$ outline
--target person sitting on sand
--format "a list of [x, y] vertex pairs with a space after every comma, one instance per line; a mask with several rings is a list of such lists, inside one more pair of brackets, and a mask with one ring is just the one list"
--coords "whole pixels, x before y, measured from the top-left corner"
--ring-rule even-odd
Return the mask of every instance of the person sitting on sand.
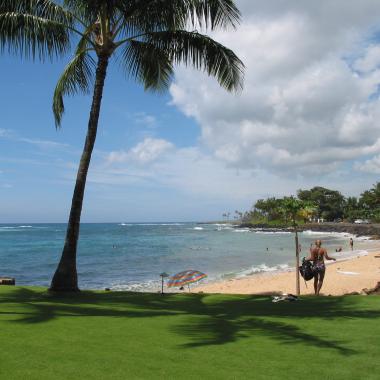
[[311, 249], [310, 253], [310, 257], [305, 260], [313, 261], [314, 277], [314, 287], [315, 295], [319, 295], [321, 289], [323, 284], [325, 273], [325, 269], [324, 257], [328, 260], [332, 260], [336, 261], [336, 259], [328, 256], [326, 248], [321, 247], [323, 241], [319, 240], [315, 240], [315, 247]]

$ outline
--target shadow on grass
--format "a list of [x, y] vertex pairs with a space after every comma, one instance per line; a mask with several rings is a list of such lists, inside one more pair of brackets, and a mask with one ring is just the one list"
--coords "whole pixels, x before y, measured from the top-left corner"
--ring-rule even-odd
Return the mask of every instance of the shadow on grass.
[[217, 317], [198, 321], [197, 323], [190, 323], [177, 326], [172, 330], [180, 334], [187, 334], [193, 341], [182, 346], [187, 348], [211, 345], [219, 345], [236, 341], [236, 340], [254, 335], [264, 335], [285, 344], [290, 344], [301, 343], [316, 347], [333, 349], [344, 355], [351, 355], [357, 353], [357, 351], [344, 347], [342, 343], [335, 340], [327, 340], [322, 338], [305, 332], [293, 325], [285, 323], [272, 321], [256, 318], [252, 318], [241, 321], [232, 321]]
[[0, 315], [18, 316], [11, 323], [43, 323], [57, 318], [74, 317], [149, 318], [181, 315], [187, 317], [185, 323], [183, 318], [173, 321], [174, 326], [169, 327], [174, 333], [188, 337], [190, 342], [180, 347], [185, 348], [225, 344], [256, 335], [266, 336], [284, 344], [301, 344], [332, 349], [343, 355], [354, 355], [356, 351], [344, 346], [344, 342], [324, 338], [322, 334], [312, 335], [296, 325], [299, 320], [313, 320], [317, 323], [324, 319], [337, 322], [349, 318], [366, 320], [380, 317], [380, 310], [366, 310], [356, 307], [358, 297], [307, 297], [298, 302], [288, 303], [271, 303], [269, 297], [212, 295], [200, 294], [167, 294], [163, 296], [158, 294], [119, 292], [82, 292], [74, 294], [52, 294], [45, 291], [19, 287], [0, 293], [0, 303], [7, 304], [6, 310], [0, 307]]

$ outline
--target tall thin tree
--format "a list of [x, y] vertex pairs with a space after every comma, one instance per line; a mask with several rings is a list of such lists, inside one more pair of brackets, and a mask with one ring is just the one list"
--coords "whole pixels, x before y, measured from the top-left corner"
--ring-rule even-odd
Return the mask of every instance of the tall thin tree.
[[301, 200], [292, 196], [290, 197], [285, 197], [280, 200], [281, 204], [279, 210], [288, 224], [290, 222], [292, 227], [295, 234], [295, 254], [296, 258], [295, 262], [296, 284], [296, 294], [300, 296], [300, 275], [299, 271], [300, 259], [299, 255], [300, 253], [300, 247], [298, 233], [298, 225], [297, 220], [300, 216], [300, 212], [306, 208], [311, 208], [313, 205], [310, 203]]
[[220, 28], [235, 27], [239, 21], [240, 14], [233, 0], [64, 0], [60, 1], [46, 0], [0, 0], [0, 48], [27, 57], [43, 59], [65, 56], [74, 46], [72, 59], [65, 68], [56, 86], [53, 99], [53, 109], [56, 127], [60, 127], [64, 108], [63, 97], [81, 92], [89, 93], [92, 87], [92, 102], [88, 124], [88, 130], [77, 174], [63, 252], [50, 286], [53, 291], [78, 291], [76, 260], [82, 206], [88, 169], [96, 137], [103, 90], [109, 62], [114, 58], [119, 60], [127, 75], [142, 83], [146, 90], [161, 91], [167, 89], [174, 75], [174, 66], [181, 63], [203, 70], [217, 79], [221, 86], [229, 91], [241, 89], [244, 65], [232, 51], [198, 30], [214, 30]]

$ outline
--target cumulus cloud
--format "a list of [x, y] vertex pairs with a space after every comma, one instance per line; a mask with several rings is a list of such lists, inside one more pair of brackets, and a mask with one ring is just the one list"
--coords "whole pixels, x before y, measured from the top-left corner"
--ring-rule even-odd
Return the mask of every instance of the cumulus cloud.
[[173, 144], [163, 139], [156, 139], [148, 137], [131, 149], [127, 151], [114, 151], [109, 153], [107, 159], [107, 163], [121, 163], [130, 161], [141, 164], [146, 164], [151, 162], [155, 160], [164, 153], [173, 148]]
[[[206, 152], [202, 152], [199, 147], [176, 148], [169, 143], [165, 144], [163, 139], [158, 145], [169, 147], [161, 151], [159, 155], [155, 155], [155, 159], [141, 160], [134, 153], [149, 145], [152, 146], [152, 139], [146, 139], [128, 151], [112, 152], [107, 156], [106, 164], [95, 165], [90, 174], [89, 181], [98, 184], [104, 185], [135, 186], [140, 187], [146, 185], [150, 188], [167, 188], [183, 194], [187, 194], [205, 199], [242, 201], [251, 203], [254, 196], [263, 197], [267, 194], [268, 186], [272, 187], [275, 194], [279, 196], [280, 192], [276, 192], [274, 184], [277, 178], [257, 170], [255, 173], [226, 168], [224, 163]], [[294, 184], [290, 181], [285, 181], [280, 191], [294, 191]]]
[[368, 40], [380, 15], [380, 9], [376, 1], [366, 0], [359, 2], [333, 1], [325, 0], [317, 2], [239, 0], [238, 4], [243, 13], [243, 22], [236, 32], [226, 31], [214, 33], [215, 38], [234, 50], [246, 65], [245, 86], [241, 95], [229, 94], [219, 88], [215, 80], [195, 71], [179, 68], [175, 83], [171, 87], [172, 103], [187, 115], [196, 119], [201, 127], [201, 140], [214, 154], [217, 158], [238, 169], [259, 169], [282, 175], [288, 175], [295, 170], [302, 175], [328, 174], [348, 161], [352, 162], [366, 155], [376, 155], [380, 153], [380, 102], [378, 97], [380, 49]]
[[[309, 188], [315, 185], [312, 178], [301, 178], [295, 173], [291, 176], [281, 178], [267, 171], [259, 169], [251, 170], [242, 170], [231, 167], [227, 168], [224, 161], [204, 151], [199, 147], [176, 147], [166, 140], [148, 138], [139, 143], [134, 147], [127, 151], [112, 152], [107, 155], [105, 163], [97, 163], [92, 169], [89, 176], [89, 182], [100, 185], [120, 186], [124, 188], [147, 189], [155, 191], [159, 189], [165, 189], [164, 193], [173, 191], [177, 194], [184, 194], [203, 201], [208, 199], [214, 202], [232, 202], [248, 208], [255, 199], [271, 196], [282, 196], [286, 194], [295, 194], [299, 188]], [[329, 164], [330, 172], [324, 179], [319, 181], [319, 185], [338, 189], [346, 193], [348, 183], [352, 182], [352, 178], [342, 171], [335, 171], [335, 164]], [[362, 191], [363, 182], [358, 181], [350, 185], [350, 190], [355, 193]], [[315, 153], [311, 153], [307, 159], [313, 163]], [[152, 147], [162, 148], [152, 150]], [[315, 166], [314, 170], [321, 170]], [[264, 152], [266, 147], [261, 147]]]

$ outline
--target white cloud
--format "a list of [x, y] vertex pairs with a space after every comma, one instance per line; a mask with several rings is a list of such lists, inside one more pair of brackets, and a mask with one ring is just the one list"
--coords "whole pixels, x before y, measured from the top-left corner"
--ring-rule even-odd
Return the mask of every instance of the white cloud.
[[11, 135], [11, 131], [8, 129], [0, 128], [0, 138], [3, 137], [9, 137]]
[[122, 162], [133, 161], [140, 164], [145, 164], [150, 163], [169, 150], [173, 148], [173, 145], [169, 142], [163, 139], [145, 138], [144, 140], [128, 151], [116, 151], [109, 153], [107, 159], [108, 163]]
[[353, 67], [357, 70], [363, 73], [367, 73], [377, 69], [379, 67], [380, 63], [380, 47], [376, 45], [372, 45], [371, 47], [370, 45], [362, 58], [357, 59]]
[[157, 122], [157, 120], [155, 116], [147, 114], [148, 113], [143, 112], [139, 112], [134, 115], [135, 121], [138, 124], [142, 124], [143, 126], [150, 127], [150, 128], [156, 126]]
[[54, 142], [56, 141], [44, 140], [39, 139], [21, 138], [17, 138], [17, 141], [19, 141], [38, 146], [38, 147], [43, 148], [65, 148], [69, 147], [69, 145], [64, 143]]
[[42, 149], [48, 149], [67, 148], [71, 146], [67, 144], [49, 140], [45, 140], [37, 138], [29, 138], [20, 136], [18, 133], [13, 130], [9, 129], [0, 128], [0, 138], [2, 137], [12, 141], [25, 143], [37, 146]]
[[[255, 199], [271, 196], [282, 196], [286, 194], [295, 194], [299, 188], [309, 188], [315, 185], [314, 178], [300, 178], [296, 170], [286, 177], [280, 177], [262, 170], [239, 170], [235, 168], [228, 168], [223, 161], [196, 147], [178, 148], [172, 147], [162, 152], [155, 160], [145, 161], [143, 165], [130, 154], [134, 148], [127, 152], [114, 152], [107, 156], [106, 164], [95, 164], [89, 175], [89, 182], [103, 186], [119, 186], [124, 189], [133, 189], [138, 192], [165, 189], [164, 194], [184, 194], [196, 200], [235, 204], [248, 209]], [[330, 173], [317, 183], [322, 186], [337, 189], [346, 194], [350, 184], [350, 193], [359, 194], [365, 186], [372, 184], [372, 180], [366, 181], [356, 181], [352, 184], [353, 178], [350, 174], [342, 171], [335, 171], [335, 164], [329, 164]], [[317, 171], [322, 169], [316, 166], [312, 169]], [[142, 146], [146, 139], [135, 147]], [[168, 196], [162, 195], [166, 201]], [[313, 156], [308, 159], [313, 162]], [[269, 148], [263, 147], [263, 151]], [[290, 159], [286, 157], [282, 159]]]
[[380, 154], [376, 156], [367, 160], [363, 163], [358, 163], [358, 161], [355, 165], [355, 168], [360, 171], [373, 174], [380, 174]]
[[175, 83], [171, 87], [172, 103], [187, 115], [195, 118], [201, 127], [202, 141], [217, 157], [233, 167], [240, 169], [262, 169], [285, 176], [294, 171], [306, 175], [317, 175], [328, 174], [345, 162], [355, 160], [369, 154], [380, 154], [380, 101], [376, 98], [380, 81], [380, 49], [366, 41], [371, 29], [380, 17], [380, 9], [376, 1], [347, 2], [342, 0], [313, 2], [238, 0], [243, 16], [243, 22], [236, 32], [215, 32], [215, 38], [234, 50], [246, 65], [245, 86], [241, 95], [228, 94], [218, 86], [215, 80], [195, 71], [179, 68]]

